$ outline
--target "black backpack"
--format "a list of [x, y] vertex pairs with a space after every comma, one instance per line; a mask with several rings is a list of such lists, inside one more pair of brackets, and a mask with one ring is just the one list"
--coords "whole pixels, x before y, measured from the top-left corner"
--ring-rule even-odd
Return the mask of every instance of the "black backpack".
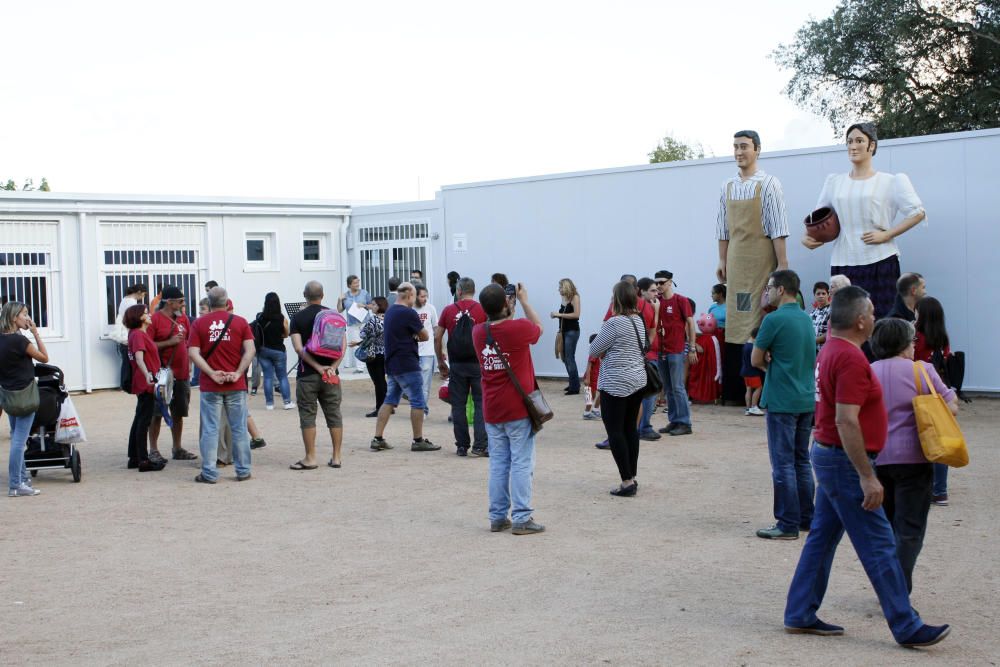
[[257, 317], [250, 325], [256, 351], [259, 352], [264, 345], [263, 334], [264, 336], [264, 329], [267, 325], [266, 324], [262, 326], [260, 322], [260, 317], [262, 313], [258, 313]]
[[461, 310], [455, 325], [449, 335], [447, 346], [448, 357], [450, 362], [478, 362], [472, 335], [474, 324], [473, 320], [468, 310]]

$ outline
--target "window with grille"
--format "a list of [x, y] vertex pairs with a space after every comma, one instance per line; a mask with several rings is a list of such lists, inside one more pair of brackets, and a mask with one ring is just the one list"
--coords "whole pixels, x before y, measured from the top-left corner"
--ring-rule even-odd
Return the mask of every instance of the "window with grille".
[[60, 311], [58, 307], [59, 296], [58, 221], [24, 221], [2, 220], [0, 224], [0, 303], [15, 301], [25, 303], [30, 316], [44, 333], [58, 335], [60, 331]]

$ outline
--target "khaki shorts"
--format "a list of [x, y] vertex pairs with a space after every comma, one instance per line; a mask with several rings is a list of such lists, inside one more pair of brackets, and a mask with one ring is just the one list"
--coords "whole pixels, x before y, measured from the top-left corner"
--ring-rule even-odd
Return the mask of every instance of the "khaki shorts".
[[301, 429], [316, 428], [317, 402], [322, 409], [328, 428], [342, 428], [341, 403], [341, 388], [339, 384], [327, 384], [318, 374], [298, 378], [296, 382], [296, 397]]

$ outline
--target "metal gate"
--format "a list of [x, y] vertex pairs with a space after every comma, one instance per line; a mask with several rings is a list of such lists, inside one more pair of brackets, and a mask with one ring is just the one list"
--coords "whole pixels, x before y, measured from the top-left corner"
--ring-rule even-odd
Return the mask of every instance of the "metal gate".
[[355, 229], [358, 241], [355, 258], [362, 286], [373, 296], [384, 296], [388, 291], [388, 279], [394, 276], [404, 281], [409, 280], [411, 270], [419, 270], [424, 272], [426, 284], [428, 267], [430, 219], [399, 221], [388, 224], [362, 225]]

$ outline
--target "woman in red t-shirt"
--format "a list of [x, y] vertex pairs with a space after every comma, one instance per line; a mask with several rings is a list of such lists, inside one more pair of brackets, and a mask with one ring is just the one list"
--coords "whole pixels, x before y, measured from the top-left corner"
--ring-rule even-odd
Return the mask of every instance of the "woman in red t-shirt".
[[128, 355], [132, 366], [131, 391], [137, 398], [136, 409], [129, 436], [128, 449], [128, 469], [137, 469], [141, 472], [162, 470], [166, 462], [155, 463], [149, 460], [147, 446], [148, 433], [155, 407], [154, 389], [156, 373], [160, 370], [159, 353], [155, 344], [147, 333], [152, 320], [146, 304], [138, 304], [128, 308], [123, 315], [123, 323], [128, 330]]

